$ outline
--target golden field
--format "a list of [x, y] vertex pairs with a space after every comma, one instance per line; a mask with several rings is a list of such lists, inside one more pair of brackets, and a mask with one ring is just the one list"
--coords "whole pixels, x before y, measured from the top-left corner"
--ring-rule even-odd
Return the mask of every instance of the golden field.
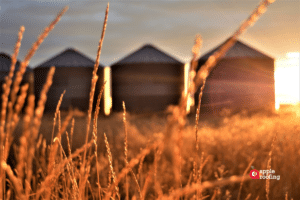
[[[250, 16], [223, 46], [220, 50], [213, 54], [199, 71], [195, 71], [198, 56], [202, 42], [201, 37], [197, 36], [192, 52], [191, 68], [189, 78], [190, 82], [188, 90], [182, 96], [179, 105], [170, 106], [167, 112], [139, 115], [127, 112], [123, 103], [123, 113], [113, 113], [108, 117], [99, 115], [101, 91], [94, 109], [93, 102], [101, 49], [105, 31], [108, 13], [107, 9], [91, 83], [90, 102], [88, 111], [84, 113], [74, 110], [60, 111], [59, 107], [63, 98], [63, 93], [55, 113], [44, 113], [47, 94], [51, 86], [55, 67], [51, 68], [39, 99], [30, 93], [27, 97], [28, 84], [19, 87], [26, 68], [30, 60], [40, 45], [67, 9], [63, 9], [38, 38], [32, 46], [13, 79], [15, 63], [25, 27], [20, 29], [12, 60], [12, 67], [3, 87], [0, 132], [0, 199], [7, 199], [205, 199], [300, 199], [300, 177], [297, 172], [300, 168], [299, 131], [300, 106], [288, 106], [278, 111], [250, 111], [232, 112], [225, 110], [221, 116], [211, 116], [199, 115], [199, 108], [196, 113], [188, 114], [186, 110], [189, 95], [193, 96], [200, 87], [200, 100], [209, 73], [218, 61], [235, 42], [239, 35], [252, 25], [273, 1], [263, 0]], [[252, 169], [261, 170], [274, 170], [279, 179], [251, 179], [249, 174]], [[35, 106], [35, 97], [39, 100]]]
[[[246, 173], [249, 177], [249, 164], [253, 158], [252, 166], [259, 170], [269, 169], [267, 167], [273, 139], [276, 135], [271, 158], [271, 169], [276, 171], [275, 175], [280, 175], [280, 180], [270, 180], [270, 199], [284, 199], [286, 195], [290, 198], [297, 199], [300, 195], [300, 182], [298, 172], [300, 165], [300, 152], [299, 148], [300, 142], [299, 134], [300, 130], [300, 106], [291, 106], [282, 109], [277, 112], [256, 112], [250, 113], [246, 111], [233, 114], [224, 111], [224, 116], [200, 116], [198, 138], [199, 136], [199, 148], [198, 155], [207, 161], [202, 170], [202, 181], [212, 181]], [[144, 115], [127, 113], [128, 141], [128, 160], [135, 158], [143, 148], [149, 146], [152, 142], [161, 138], [167, 122], [167, 114], [161, 113]], [[114, 113], [108, 117], [100, 116], [98, 120], [98, 133], [106, 133], [112, 154], [113, 167], [117, 176], [125, 166], [124, 141], [125, 134], [123, 125], [123, 113]], [[183, 188], [187, 185], [192, 183], [193, 164], [195, 159], [195, 118], [191, 113], [188, 117], [187, 125], [183, 131], [182, 144], [182, 170], [181, 179]], [[145, 191], [145, 199], [155, 199], [158, 195], [154, 188], [153, 176], [154, 160], [155, 151], [151, 151], [132, 169], [138, 178], [139, 187]], [[156, 180], [164, 194], [172, 193], [172, 188], [175, 188], [172, 158], [169, 154], [173, 148], [169, 148], [158, 162]], [[100, 183], [104, 191], [108, 186], [108, 176], [110, 168], [103, 134], [99, 134], [97, 142], [98, 146], [98, 165], [100, 173]], [[240, 183], [233, 183], [203, 190], [202, 194], [210, 199], [214, 196], [215, 199], [237, 199]], [[241, 200], [251, 195], [248, 199], [266, 199], [266, 180], [250, 180], [244, 182], [241, 192]], [[72, 145], [72, 152], [84, 145], [86, 122], [86, 116], [75, 116], [74, 134], [71, 139]], [[51, 143], [54, 113], [46, 113], [42, 121], [40, 132], [47, 145]], [[97, 197], [97, 185], [95, 161], [91, 160], [89, 182], [91, 186], [90, 197]], [[130, 199], [134, 196], [139, 199], [139, 193], [134, 178], [129, 173], [129, 189]], [[43, 147], [42, 142], [38, 142], [40, 147], [36, 153], [38, 166], [42, 167], [48, 161], [40, 157]], [[70, 197], [72, 189], [65, 187], [61, 194], [59, 190], [55, 192], [53, 198], [64, 197]], [[68, 152], [66, 135], [64, 134], [61, 142], [65, 152]], [[125, 197], [124, 181], [119, 184], [121, 198]], [[174, 138], [170, 138], [168, 146], [174, 145]], [[67, 116], [67, 112], [62, 112], [62, 121]], [[67, 179], [62, 171], [60, 177]], [[40, 177], [37, 169], [35, 178]], [[63, 187], [57, 182], [57, 187]], [[71, 123], [67, 129], [71, 130]], [[149, 186], [144, 187], [146, 181]], [[74, 167], [74, 171], [79, 170]], [[187, 197], [192, 197], [192, 193]], [[38, 188], [38, 184], [34, 187]]]

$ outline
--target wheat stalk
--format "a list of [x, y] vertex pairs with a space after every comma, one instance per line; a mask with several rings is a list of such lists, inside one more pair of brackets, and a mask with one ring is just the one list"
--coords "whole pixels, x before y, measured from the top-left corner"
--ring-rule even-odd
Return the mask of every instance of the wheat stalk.
[[[191, 95], [193, 87], [194, 87], [194, 78], [196, 73], [197, 61], [199, 57], [200, 53], [200, 50], [202, 46], [202, 38], [200, 35], [196, 35], [194, 45], [192, 49], [192, 55], [191, 66], [189, 74], [189, 85], [188, 90], [186, 96], [182, 96], [182, 99], [185, 99], [181, 102], [187, 102], [190, 95]], [[200, 97], [199, 100], [196, 114], [195, 125], [195, 157], [193, 165], [194, 167], [194, 181], [197, 183], [199, 183], [198, 172], [198, 165], [199, 155], [198, 157], [199, 150], [198, 131], [198, 124], [200, 111], [201, 99]], [[197, 189], [197, 200], [199, 197], [200, 194], [201, 196], [201, 191], [199, 195]], [[202, 92], [199, 93], [202, 95]], [[203, 87], [202, 90], [203, 92]]]
[[[73, 169], [70, 169], [71, 165], [74, 168], [72, 161], [72, 159], [71, 159], [68, 165], [69, 165], [68, 167], [68, 171], [70, 175], [72, 186], [72, 198], [74, 199], [78, 198], [79, 191], [78, 189], [78, 185], [74, 174]], [[67, 131], [66, 130], [66, 134], [68, 149], [68, 155], [70, 156], [72, 154], [71, 151], [71, 145], [69, 135]], [[75, 194], [73, 193], [74, 189], [76, 193]], [[74, 118], [73, 119], [74, 121]], [[69, 185], [68, 186], [69, 188]]]
[[53, 126], [51, 140], [51, 144], [52, 146], [52, 141], [53, 143], [55, 129], [57, 116], [58, 116], [58, 111], [59, 113], [60, 108], [63, 98], [64, 95], [66, 91], [65, 89], [64, 91], [61, 95], [56, 107], [56, 109], [53, 121]]
[[210, 188], [214, 188], [218, 186], [223, 186], [225, 185], [237, 183], [248, 180], [252, 180], [249, 176], [243, 177], [245, 176], [232, 176], [230, 177], [225, 179], [225, 178], [215, 181], [208, 181], [204, 182], [200, 185], [195, 183], [182, 189], [177, 189], [167, 196], [166, 195], [161, 198], [162, 199], [174, 199], [182, 196], [185, 195], [193, 193], [201, 188], [201, 190], [207, 189]]
[[[197, 65], [196, 61], [199, 56], [200, 49], [202, 44], [202, 38], [198, 35], [197, 34], [195, 41], [195, 43], [192, 49], [192, 55], [193, 55], [191, 63], [192, 63], [189, 75], [189, 79], [190, 79], [188, 88], [187, 93], [183, 92], [182, 93], [179, 103], [179, 105], [171, 107], [171, 112], [172, 110], [171, 116], [168, 117], [168, 121], [164, 136], [165, 144], [171, 137], [171, 133], [173, 132], [172, 130], [176, 128], [178, 130], [175, 138], [176, 140], [176, 146], [172, 148], [174, 149], [173, 160], [174, 165], [173, 168], [174, 174], [177, 185], [181, 185], [181, 148], [182, 132], [186, 123], [186, 119], [187, 111], [186, 112], [188, 97], [193, 93], [191, 92], [193, 88], [193, 75]], [[165, 147], [161, 146], [160, 148], [161, 150]]]
[[[79, 191], [78, 189], [78, 185], [76, 179], [74, 175], [73, 170], [71, 170], [72, 163], [72, 159], [71, 158], [69, 162], [67, 158], [67, 157], [64, 151], [59, 138], [55, 137], [54, 140], [54, 142], [58, 141], [57, 142], [60, 146], [61, 151], [65, 158], [66, 162], [67, 170], [69, 174], [72, 184], [72, 189], [75, 190], [75, 194], [72, 194], [73, 198], [78, 198]], [[71, 155], [71, 151], [70, 154], [68, 155]], [[69, 150], [70, 152], [70, 149]]]
[[[105, 14], [105, 17], [102, 30], [101, 39], [100, 37], [97, 53], [97, 55], [94, 67], [93, 74], [92, 72], [91, 88], [89, 96], [89, 106], [87, 118], [86, 137], [85, 143], [89, 142], [88, 141], [90, 129], [90, 125], [91, 121], [93, 104], [95, 90], [96, 84], [98, 79], [97, 72], [99, 65], [101, 51], [104, 38], [105, 34], [108, 16], [109, 7], [109, 3], [108, 2]], [[84, 173], [84, 169], [86, 162], [86, 150], [83, 155], [83, 163], [80, 170], [82, 172], [80, 173]], [[79, 182], [80, 188], [83, 188], [84, 181], [80, 178], [80, 181]], [[79, 177], [83, 177], [86, 175], [82, 174], [81, 174], [82, 175]]]
[[[160, 196], [162, 195], [162, 191], [161, 190], [159, 181], [157, 179], [158, 175], [157, 177], [158, 171], [158, 163], [161, 158], [161, 156], [162, 152], [161, 152], [160, 148], [156, 148], [158, 149], [155, 149], [154, 158], [154, 164], [153, 168], [154, 167], [153, 173], [154, 179], [153, 177], [154, 185], [154, 189], [157, 195]], [[177, 170], [175, 169], [173, 168], [173, 170]]]
[[[173, 107], [172, 117], [170, 117], [166, 130], [165, 137], [165, 141], [169, 138], [175, 123], [179, 125], [179, 127], [183, 127], [185, 123], [185, 118], [186, 114], [185, 110], [187, 103], [187, 96], [188, 95], [192, 95], [192, 97], [201, 84], [201, 91], [199, 96], [202, 97], [203, 90], [205, 85], [206, 79], [212, 69], [216, 64], [226, 53], [235, 43], [237, 39], [249, 26], [254, 24], [261, 15], [265, 12], [268, 5], [274, 2], [270, 0], [263, 0], [259, 5], [251, 14], [249, 18], [244, 22], [241, 25], [225, 44], [221, 46], [219, 50], [215, 52], [212, 56], [210, 56], [204, 65], [200, 69], [197, 73], [193, 81], [189, 85], [188, 93], [185, 95], [183, 94], [180, 101], [179, 105], [177, 107]], [[200, 39], [198, 38], [195, 43], [196, 43], [193, 48], [192, 71], [196, 66], [196, 59], [193, 58], [197, 56], [201, 45]], [[175, 178], [177, 177], [176, 174], [178, 170], [175, 170]], [[190, 76], [194, 76], [193, 72]], [[200, 113], [200, 107], [199, 110]]]
[[[255, 160], [255, 158], [253, 158], [250, 162], [247, 168], [246, 169], [243, 174], [243, 177], [245, 177], [250, 168]], [[244, 181], [243, 179], [242, 182], [241, 181], [240, 186], [237, 200], [239, 200], [241, 195], [242, 188]], [[248, 199], [249, 194], [247, 197]], [[251, 194], [250, 195], [251, 197]]]
[[[91, 120], [92, 111], [93, 103], [94, 96], [96, 83], [98, 79], [97, 72], [99, 65], [101, 51], [104, 38], [105, 34], [108, 16], [109, 6], [109, 2], [107, 5], [103, 27], [101, 36], [98, 47], [96, 60], [95, 63], [93, 73], [92, 75], [91, 86], [89, 102], [89, 106], [87, 119], [86, 138], [86, 144], [88, 140], [90, 126]], [[84, 154], [83, 163], [85, 163], [86, 153], [86, 151]]]
[[[1, 113], [1, 123], [0, 127], [1, 147], [2, 145], [4, 129], [6, 114], [6, 108], [8, 104], [8, 114], [6, 126], [7, 132], [7, 136], [11, 134], [12, 130], [10, 129], [14, 127], [18, 119], [17, 115], [22, 106], [22, 99], [24, 95], [20, 97], [16, 107], [16, 112], [13, 111], [13, 107], [15, 103], [22, 79], [30, 60], [40, 45], [54, 27], [56, 23], [60, 20], [61, 17], [67, 9], [66, 6], [57, 16], [53, 22], [49, 26], [45, 28], [44, 32], [38, 37], [37, 41], [33, 44], [31, 48], [28, 52], [23, 62], [21, 62], [19, 70], [16, 75], [10, 95], [10, 101], [7, 105], [8, 100], [8, 96], [10, 91], [10, 87], [12, 83], [12, 79], [16, 61], [20, 46], [23, 34], [25, 28], [22, 26], [19, 31], [18, 40], [16, 44], [14, 53], [12, 57], [12, 65], [9, 74], [8, 78], [6, 78], [6, 82], [4, 91]], [[1, 167], [0, 174], [2, 180], [2, 169], [2, 168]], [[1, 195], [2, 193], [2, 181], [1, 182]], [[2, 161], [2, 150], [0, 156]], [[27, 134], [28, 132], [26, 129], [25, 131]], [[23, 146], [25, 143], [23, 139], [23, 141]], [[32, 96], [31, 99], [32, 101]]]
[[[274, 148], [275, 142], [277, 138], [277, 136], [275, 133], [275, 137], [273, 139], [270, 152], [269, 153], [269, 158], [267, 164], [267, 169], [271, 169], [271, 164], [272, 156]], [[270, 179], [266, 179], [266, 199], [269, 200], [270, 186]]]
[[[127, 168], [128, 162], [128, 130], [126, 116], [126, 108], [124, 100], [122, 103], [123, 107], [123, 123], [125, 135], [124, 140], [124, 144], [125, 160], [125, 164]], [[138, 180], [132, 169], [130, 169], [130, 171], [133, 177], [134, 181], [137, 186], [137, 187], [139, 194], [141, 200], [142, 198], [141, 190], [140, 188]], [[126, 173], [125, 177], [125, 181], [126, 199], [130, 200], [129, 199], [129, 190], [128, 177]]]
[[[56, 171], [55, 163], [55, 159], [57, 154], [58, 147], [58, 142], [61, 138], [62, 133], [64, 133], [65, 132], [68, 125], [73, 116], [73, 111], [71, 110], [68, 114], [64, 121], [60, 130], [55, 138], [58, 138], [59, 140], [54, 140], [53, 143], [50, 148], [48, 167], [47, 168], [48, 174], [52, 174], [55, 170]], [[48, 187], [46, 190], [46, 199], [49, 199], [51, 194], [50, 195], [50, 190]], [[53, 179], [49, 179], [52, 180], [53, 182]], [[85, 149], [86, 148], [82, 149], [85, 150]]]
[[232, 35], [213, 55], [209, 56], [208, 60], [202, 65], [200, 69], [197, 73], [195, 78], [195, 82], [193, 92], [194, 93], [206, 79], [211, 71], [217, 63], [226, 53], [235, 43], [238, 37], [248, 29], [249, 27], [254, 25], [254, 24], [259, 18], [266, 10], [268, 6], [274, 2], [276, 0], [264, 0], [262, 1], [261, 1], [257, 8], [251, 13], [247, 20], [244, 21], [239, 27]]
[[[35, 141], [38, 135], [39, 129], [41, 124], [41, 120], [43, 115], [45, 105], [47, 98], [47, 93], [49, 90], [52, 84], [52, 80], [54, 75], [55, 69], [54, 67], [51, 67], [48, 73], [48, 74], [45, 85], [44, 85], [42, 90], [41, 93], [40, 99], [38, 102], [37, 108], [35, 110], [35, 116], [33, 121], [32, 132], [32, 133], [29, 144], [30, 144], [28, 152], [27, 165], [28, 165], [26, 177], [26, 182], [30, 183], [32, 176], [32, 161], [34, 157], [35, 148], [34, 147]], [[28, 197], [30, 188], [26, 186], [25, 191], [26, 197], [27, 195]]]
[[[37, 200], [38, 199], [39, 199], [41, 195], [45, 190], [49, 193], [49, 184], [60, 174], [61, 170], [63, 170], [65, 165], [72, 161], [72, 159], [77, 157], [83, 152], [93, 144], [93, 141], [91, 141], [87, 144], [85, 144], [80, 148], [78, 149], [66, 159], [62, 162], [57, 165], [47, 176], [41, 183], [40, 186], [35, 195]], [[57, 142], [53, 143], [56, 144]]]
[[245, 200], [249, 200], [251, 197], [251, 193], [249, 193], [245, 199]]
[[72, 120], [72, 122], [70, 134], [70, 144], [72, 150], [72, 143], [74, 131], [75, 121], [74, 117]]
[[[57, 143], [53, 141], [53, 144], [51, 146], [49, 156], [49, 160], [48, 169], [47, 169], [49, 174], [50, 174], [54, 167], [55, 163], [55, 157], [57, 152], [58, 146], [58, 144]], [[56, 138], [61, 138], [61, 134], [65, 132], [68, 125], [73, 116], [73, 111], [70, 111], [64, 121], [61, 129], [56, 136]]]
[[9, 200], [11, 196], [11, 190], [10, 188], [7, 192], [6, 200]]
[[145, 157], [145, 156], [141, 158], [138, 170], [137, 178], [140, 179], [142, 178], [141, 174], [142, 176], [142, 172], [143, 164]]
[[102, 95], [104, 90], [104, 85], [105, 87], [106, 82], [105, 82], [102, 87], [98, 96], [97, 100], [96, 107], [94, 115], [93, 132], [93, 137], [95, 148], [96, 167], [97, 175], [97, 181], [98, 191], [99, 199], [101, 199], [101, 187], [99, 177], [98, 154], [97, 136], [97, 127], [98, 117], [100, 109], [100, 103]]
[[18, 38], [16, 43], [15, 46], [13, 55], [11, 57], [11, 65], [10, 69], [9, 74], [5, 79], [5, 83], [3, 85], [3, 89], [4, 91], [2, 95], [2, 101], [1, 118], [0, 131], [1, 135], [4, 134], [4, 129], [6, 117], [6, 113], [8, 98], [10, 92], [10, 88], [12, 83], [12, 79], [14, 74], [15, 69], [15, 65], [17, 62], [17, 58], [21, 44], [22, 38], [23, 38], [23, 34], [25, 30], [25, 26], [21, 26], [18, 34]]
[[23, 133], [20, 139], [20, 144], [18, 156], [18, 162], [16, 167], [17, 173], [18, 171], [18, 177], [21, 179], [19, 180], [23, 180], [24, 176], [23, 168], [25, 167], [26, 160], [28, 156], [28, 151], [30, 143], [30, 132], [31, 132], [30, 128], [32, 119], [34, 115], [34, 105], [35, 99], [34, 95], [29, 95], [28, 100], [28, 104], [25, 111], [25, 115], [23, 119], [24, 123], [23, 124]]
[[[21, 89], [21, 93], [18, 99], [16, 106], [16, 113], [14, 113], [14, 120], [12, 124], [11, 131], [12, 133], [16, 126], [19, 120], [19, 116], [18, 116], [24, 104], [26, 96], [27, 96], [28, 84], [24, 84]], [[7, 134], [6, 135], [4, 147], [4, 153], [3, 158], [6, 162], [8, 156], [9, 150], [9, 148], [11, 144], [12, 140], [11, 135]]]
[[67, 131], [66, 130], [66, 135], [68, 150], [68, 155], [71, 155], [71, 148], [69, 135]]
[[142, 199], [142, 194], [140, 186], [137, 178], [132, 169], [130, 169], [130, 171], [133, 177], [133, 179], [135, 183], [136, 184], [140, 199]]
[[21, 180], [16, 177], [13, 172], [11, 168], [5, 161], [1, 161], [1, 167], [2, 167], [4, 171], [6, 171], [7, 174], [14, 186], [14, 188], [16, 192], [16, 196], [20, 199], [24, 199], [25, 197], [22, 190], [23, 190], [23, 186]]
[[13, 86], [11, 93], [11, 99], [9, 107], [8, 121], [7, 126], [9, 128], [11, 122], [11, 118], [13, 114], [13, 110], [12, 109], [14, 104], [16, 100], [16, 96], [19, 90], [19, 87], [22, 80], [27, 67], [32, 57], [41, 44], [48, 35], [49, 33], [54, 27], [58, 22], [62, 16], [68, 9], [68, 7], [66, 7], [60, 11], [54, 20], [46, 27], [42, 33], [33, 44], [31, 48], [28, 52], [23, 61], [21, 62], [19, 70], [16, 74], [16, 77], [14, 81]]
[[142, 195], [141, 200], [144, 200], [146, 195], [147, 190], [149, 186], [150, 182], [152, 182], [152, 178], [150, 177], [152, 177], [152, 173], [150, 171], [147, 177], [146, 176], [145, 182], [143, 188], [141, 192], [141, 197]]
[[116, 178], [116, 179], [111, 185], [106, 195], [105, 200], [108, 200], [111, 196], [114, 189], [125, 176], [130, 170], [131, 169], [137, 164], [138, 164], [141, 158], [150, 153], [152, 149], [156, 149], [160, 144], [161, 146], [161, 142], [157, 142], [153, 144], [140, 152], [135, 158], [131, 159], [127, 166], [128, 167], [123, 168]]
[[25, 84], [21, 87], [21, 91], [19, 96], [18, 97], [15, 107], [15, 113], [13, 114], [13, 118], [11, 131], [12, 133], [15, 129], [17, 124], [18, 124], [19, 120], [19, 116], [22, 109], [24, 105], [26, 97], [27, 97], [28, 90], [29, 88], [29, 84], [27, 83]]
[[[8, 77], [5, 78], [5, 83], [3, 84], [2, 105], [1, 113], [0, 134], [0, 147], [4, 147], [5, 136], [5, 132], [4, 130], [6, 119], [6, 113], [8, 98], [10, 92], [10, 88], [12, 83], [12, 79], [14, 74], [15, 67], [16, 61], [17, 63], [17, 58], [21, 44], [22, 39], [25, 28], [24, 26], [21, 26], [18, 34], [18, 38], [16, 43], [15, 46], [13, 55], [11, 57], [11, 65]], [[1, 165], [0, 168], [0, 194], [1, 198], [3, 196], [2, 192], [5, 191], [5, 177], [4, 179], [5, 173], [4, 175]], [[4, 160], [3, 159], [3, 154], [7, 154], [4, 150], [0, 150], [0, 161]], [[8, 135], [6, 137], [10, 137]]]
[[[128, 132], [126, 118], [126, 110], [125, 103], [123, 100], [122, 104], [123, 108], [123, 123], [125, 136], [124, 139], [124, 146], [125, 160], [125, 164], [127, 168], [128, 162]], [[128, 182], [128, 178], [126, 173], [125, 178], [125, 185], [126, 199], [129, 200]]]
[[109, 145], [106, 134], [104, 132], [104, 137], [107, 151], [108, 155], [109, 164], [110, 168], [110, 172], [113, 180], [113, 182], [111, 186], [111, 187], [114, 186], [115, 191], [119, 199], [120, 199], [118, 184], [117, 182], [116, 184], [116, 176], [113, 168], [112, 161], [112, 156]]

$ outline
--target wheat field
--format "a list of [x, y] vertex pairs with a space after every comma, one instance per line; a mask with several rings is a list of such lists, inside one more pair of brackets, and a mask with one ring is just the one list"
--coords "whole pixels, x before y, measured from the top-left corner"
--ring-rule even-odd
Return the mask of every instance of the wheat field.
[[[209, 116], [201, 115], [200, 105], [203, 89], [210, 71], [235, 42], [239, 36], [255, 23], [273, 1], [264, 0], [231, 36], [221, 49], [211, 56], [199, 71], [195, 72], [202, 42], [201, 36], [196, 36], [195, 44], [192, 48], [191, 68], [187, 93], [183, 92], [179, 104], [171, 106], [164, 112], [142, 115], [126, 112], [126, 102], [123, 102], [123, 113], [113, 113], [109, 118], [99, 115], [103, 86], [94, 109], [93, 106], [98, 66], [107, 23], [109, 8], [108, 3], [91, 83], [89, 110], [83, 113], [75, 110], [60, 111], [60, 105], [63, 100], [62, 94], [55, 113], [43, 113], [48, 93], [56, 66], [51, 67], [40, 97], [36, 97], [32, 94], [27, 95], [28, 85], [20, 86], [26, 68], [37, 49], [66, 11], [67, 7], [60, 11], [57, 16], [43, 31], [22, 62], [19, 71], [14, 74], [14, 68], [25, 28], [20, 28], [12, 59], [11, 70], [3, 85], [0, 132], [0, 162], [0, 199], [202, 199], [300, 199], [300, 179], [297, 171], [300, 167], [300, 133], [300, 105], [281, 108], [280, 112], [270, 111], [243, 111], [236, 113], [225, 110], [221, 116]], [[250, 170], [275, 170], [278, 179], [255, 180], [249, 177]], [[188, 95], [194, 95], [200, 87], [199, 100], [195, 113], [188, 114], [186, 110]], [[39, 100], [34, 106], [35, 98]]]

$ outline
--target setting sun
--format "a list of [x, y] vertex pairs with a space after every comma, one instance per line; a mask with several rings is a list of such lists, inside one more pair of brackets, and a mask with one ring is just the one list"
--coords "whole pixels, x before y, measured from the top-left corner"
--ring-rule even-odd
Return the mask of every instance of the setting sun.
[[300, 85], [299, 78], [299, 62], [300, 62], [299, 58], [300, 53], [298, 52], [289, 52], [291, 53], [287, 53], [285, 57], [277, 59], [275, 63], [275, 99], [276, 109], [279, 109], [280, 105], [283, 104], [295, 104], [299, 103], [300, 99], [299, 98], [300, 95], [299, 90], [299, 83]]

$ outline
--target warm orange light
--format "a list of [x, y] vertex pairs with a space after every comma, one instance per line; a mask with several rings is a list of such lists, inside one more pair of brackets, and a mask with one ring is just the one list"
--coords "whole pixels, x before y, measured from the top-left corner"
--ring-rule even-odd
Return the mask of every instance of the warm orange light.
[[300, 74], [299, 73], [299, 67], [300, 59], [299, 61], [300, 53], [298, 52], [290, 52], [292, 53], [287, 53], [285, 57], [283, 58], [277, 59], [275, 63], [275, 109], [279, 109], [280, 105], [283, 104], [295, 104], [299, 103], [300, 99], [299, 84], [300, 86], [299, 78]]
[[[190, 64], [188, 63], [186, 63], [184, 67], [184, 94], [187, 95], [189, 84], [189, 76]], [[190, 107], [194, 105], [194, 99], [190, 94], [187, 99], [187, 103], [186, 112], [189, 113], [190, 111]]]
[[112, 104], [111, 91], [111, 76], [110, 67], [105, 67], [104, 70], [104, 82], [106, 81], [105, 87], [104, 90], [104, 111], [105, 115], [109, 115], [111, 111]]

